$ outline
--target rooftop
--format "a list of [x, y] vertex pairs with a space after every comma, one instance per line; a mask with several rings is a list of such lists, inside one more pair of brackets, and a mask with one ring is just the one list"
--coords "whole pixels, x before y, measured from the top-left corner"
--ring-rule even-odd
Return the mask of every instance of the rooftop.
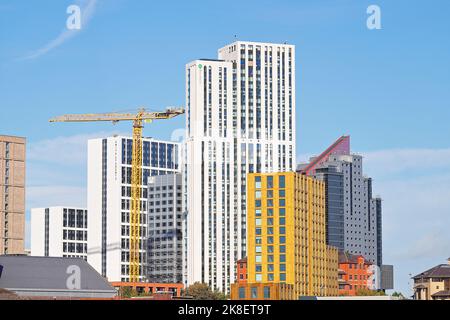
[[363, 257], [365, 265], [366, 264], [371, 264], [370, 262], [365, 259], [362, 255], [357, 255], [351, 254], [345, 251], [339, 251], [339, 263], [358, 263], [358, 259]]
[[413, 279], [428, 278], [436, 277], [441, 278], [450, 278], [450, 264], [442, 264], [432, 268], [413, 277]]
[[[51, 291], [53, 295], [57, 292], [67, 295], [77, 294], [82, 296], [86, 294], [90, 296], [94, 293], [98, 294], [115, 295], [115, 289], [94, 269], [83, 259], [75, 258], [36, 257], [13, 255], [7, 255], [5, 256], [0, 256], [0, 265], [3, 269], [0, 278], [0, 288], [6, 289], [20, 295], [27, 295], [27, 293], [41, 293], [44, 295]], [[78, 270], [79, 280], [79, 288], [74, 290], [68, 288], [68, 284], [71, 278], [77, 274]]]

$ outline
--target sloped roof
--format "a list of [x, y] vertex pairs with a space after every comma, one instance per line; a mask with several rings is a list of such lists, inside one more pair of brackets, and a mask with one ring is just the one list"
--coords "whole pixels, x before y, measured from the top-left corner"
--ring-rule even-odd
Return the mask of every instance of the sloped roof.
[[442, 264], [432, 268], [413, 277], [414, 279], [425, 278], [439, 277], [440, 278], [450, 278], [450, 264]]
[[67, 285], [68, 280], [72, 274], [70, 267], [75, 266], [79, 268], [80, 282], [80, 290], [77, 292], [93, 292], [111, 294], [115, 292], [115, 289], [83, 259], [75, 258], [37, 257], [21, 256], [0, 256], [0, 266], [3, 266], [3, 271], [0, 280], [0, 287], [14, 292], [33, 291], [71, 292]]
[[317, 167], [327, 161], [331, 154], [344, 155], [350, 155], [350, 136], [342, 136], [337, 140], [330, 146], [321, 154], [313, 159], [310, 163], [303, 167], [301, 167], [299, 172], [306, 175], [313, 175]]
[[339, 263], [358, 263], [358, 258], [361, 257], [364, 259], [364, 263], [367, 264], [372, 264], [361, 255], [357, 255], [351, 254], [348, 252], [339, 250]]
[[450, 290], [444, 290], [440, 291], [431, 295], [433, 297], [450, 297]]

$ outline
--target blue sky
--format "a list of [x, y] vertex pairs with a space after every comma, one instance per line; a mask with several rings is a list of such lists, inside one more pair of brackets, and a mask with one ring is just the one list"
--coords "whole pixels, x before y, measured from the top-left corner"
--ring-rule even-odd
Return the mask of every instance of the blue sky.
[[[24, 0], [2, 0], [0, 6], [0, 133], [28, 137], [27, 208], [60, 204], [86, 205], [86, 142], [87, 138], [130, 132], [130, 125], [122, 124], [114, 127], [109, 124], [49, 125], [48, 119], [58, 114], [128, 110], [144, 105], [152, 109], [184, 104], [184, 65], [195, 58], [216, 58], [218, 49], [237, 38], [241, 40], [286, 42], [297, 46], [297, 150], [299, 161], [320, 152], [341, 134], [351, 134], [353, 150], [366, 156], [366, 173], [374, 177], [374, 191], [384, 198], [384, 259], [396, 267], [396, 288], [408, 294], [408, 273], [414, 274], [444, 261], [450, 254], [450, 236], [447, 231], [450, 223], [450, 63], [449, 18], [450, 2], [443, 0], [428, 1], [334, 0], [312, 1], [200, 1], [44, 0], [32, 4]], [[91, 9], [81, 31], [69, 37], [64, 35], [68, 6], [75, 3]], [[162, 123], [155, 123], [144, 132], [148, 137], [169, 138], [174, 129], [183, 128], [185, 119], [179, 118]], [[382, 12], [382, 30], [368, 30], [366, 8], [372, 4], [380, 5]], [[57, 46], [49, 47], [56, 40]]]

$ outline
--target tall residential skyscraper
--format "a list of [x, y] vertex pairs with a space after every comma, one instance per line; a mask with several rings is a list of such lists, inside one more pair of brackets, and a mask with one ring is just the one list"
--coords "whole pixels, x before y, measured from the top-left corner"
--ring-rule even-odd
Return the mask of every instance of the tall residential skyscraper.
[[87, 231], [87, 210], [81, 208], [59, 207], [52, 207], [48, 208], [41, 208], [31, 209], [31, 256], [82, 258], [87, 261], [87, 240], [88, 236]]
[[182, 194], [182, 178], [181, 174], [169, 174], [151, 177], [149, 180], [148, 193], [148, 257], [147, 278], [150, 283], [182, 283], [183, 259], [183, 229]]
[[20, 137], [4, 136], [0, 135], [0, 255], [7, 254], [24, 254], [25, 230], [25, 169], [26, 147], [26, 139]]
[[246, 198], [247, 174], [257, 172], [281, 172], [294, 170], [295, 156], [295, 47], [291, 45], [237, 41], [219, 50], [219, 60], [203, 59], [193, 61], [186, 66], [186, 105], [187, 111], [186, 126], [187, 132], [184, 173], [186, 222], [186, 238], [185, 285], [199, 281], [207, 283], [213, 288], [228, 291], [235, 278], [236, 261], [246, 256], [247, 246], [247, 203]]
[[314, 176], [326, 182], [327, 188], [327, 238], [330, 244], [334, 245], [352, 254], [360, 255], [381, 268], [382, 262], [382, 202], [380, 198], [373, 197], [372, 190], [372, 179], [363, 175], [363, 156], [350, 153], [350, 137], [344, 135], [318, 157], [312, 158], [309, 164], [299, 168], [300, 172], [307, 175]]
[[[130, 210], [131, 188], [132, 138], [116, 136], [103, 139], [90, 140], [88, 146], [88, 261], [98, 272], [107, 277], [109, 281], [120, 282], [129, 282], [129, 254]], [[148, 194], [148, 177], [174, 173], [179, 173], [179, 144], [171, 142], [148, 139], [143, 139], [143, 170], [141, 208], [141, 225], [140, 280], [145, 281], [145, 269], [147, 258], [148, 216], [147, 212]]]

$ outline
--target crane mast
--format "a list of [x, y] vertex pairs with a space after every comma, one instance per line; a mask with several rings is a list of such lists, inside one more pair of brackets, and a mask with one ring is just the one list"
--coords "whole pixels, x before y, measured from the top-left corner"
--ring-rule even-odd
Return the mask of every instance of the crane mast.
[[138, 282], [139, 278], [142, 273], [141, 266], [141, 240], [141, 215], [142, 207], [141, 203], [142, 193], [142, 162], [143, 144], [142, 140], [143, 126], [144, 121], [151, 121], [157, 119], [169, 119], [185, 113], [183, 108], [168, 108], [163, 112], [148, 112], [144, 109], [140, 109], [137, 114], [129, 113], [116, 113], [65, 115], [51, 119], [50, 122], [91, 122], [108, 121], [115, 123], [122, 121], [133, 121], [132, 167], [131, 182], [130, 222], [130, 248], [129, 271], [129, 282]]

